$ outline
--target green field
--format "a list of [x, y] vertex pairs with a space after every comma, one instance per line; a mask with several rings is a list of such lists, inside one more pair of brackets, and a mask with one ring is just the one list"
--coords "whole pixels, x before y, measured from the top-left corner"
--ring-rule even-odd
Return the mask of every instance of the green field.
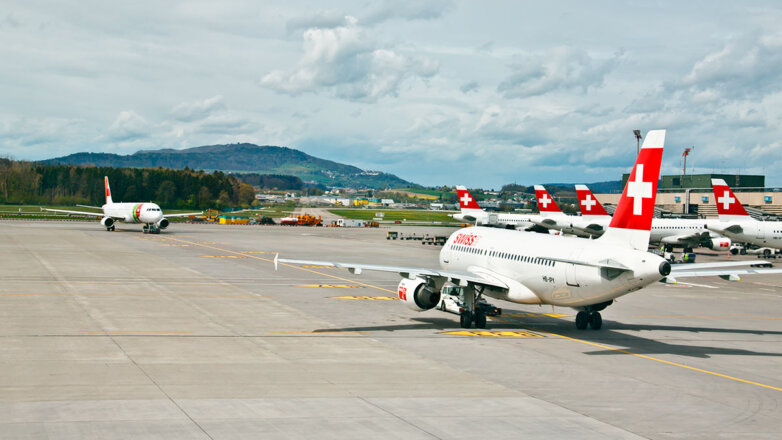
[[446, 213], [440, 212], [421, 210], [388, 210], [366, 209], [329, 209], [330, 213], [351, 219], [370, 220], [374, 219], [378, 211], [384, 213], [383, 220], [390, 221], [400, 221], [431, 222], [458, 223]]

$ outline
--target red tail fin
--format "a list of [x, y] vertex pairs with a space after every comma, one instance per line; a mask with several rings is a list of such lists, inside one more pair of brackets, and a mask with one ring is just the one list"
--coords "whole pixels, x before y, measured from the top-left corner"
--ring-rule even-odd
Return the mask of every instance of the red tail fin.
[[721, 216], [739, 216], [743, 217], [749, 215], [738, 199], [735, 196], [732, 191], [723, 179], [712, 179], [712, 185], [718, 213]]
[[538, 206], [539, 211], [542, 213], [561, 213], [561, 210], [545, 188], [541, 185], [535, 185], [534, 188]]
[[482, 208], [478, 205], [477, 201], [473, 198], [467, 189], [463, 186], [457, 186], [456, 188], [459, 201], [460, 209], [464, 210], [465, 209], [481, 210]]
[[110, 189], [108, 177], [104, 176], [105, 191], [106, 199], [106, 204], [110, 204], [113, 203]]
[[608, 229], [601, 239], [610, 242], [627, 244], [635, 249], [646, 250], [648, 246], [659, 177], [665, 137], [665, 130], [655, 130], [647, 133], [642, 147], [627, 182]]
[[590, 189], [585, 185], [577, 185], [575, 186], [580, 209], [582, 216], [592, 215], [593, 216], [608, 216], [608, 214], [597, 199], [594, 196]]

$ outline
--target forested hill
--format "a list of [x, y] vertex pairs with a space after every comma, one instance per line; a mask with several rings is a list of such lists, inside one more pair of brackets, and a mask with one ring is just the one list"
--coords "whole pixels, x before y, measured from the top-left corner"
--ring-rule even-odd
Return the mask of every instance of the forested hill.
[[200, 171], [187, 170], [92, 167], [65, 165], [45, 166], [27, 162], [18, 162], [0, 158], [0, 203], [21, 204], [67, 205], [82, 204], [99, 206], [105, 203], [103, 176], [109, 177], [114, 202], [136, 202], [155, 201], [163, 208], [200, 209], [218, 207], [248, 206], [255, 200], [255, 192], [251, 185], [240, 181], [234, 176], [219, 172], [208, 173]]
[[272, 146], [262, 146], [246, 143], [204, 146], [179, 150], [167, 149], [140, 151], [130, 155], [121, 155], [106, 153], [77, 153], [40, 162], [46, 164], [92, 165], [101, 167], [140, 168], [160, 167], [174, 169], [220, 170], [225, 172], [291, 175], [298, 177], [307, 182], [311, 181], [329, 186], [378, 188], [395, 187], [408, 187], [412, 184], [391, 174], [379, 172], [368, 172], [356, 167], [318, 158], [292, 148]]

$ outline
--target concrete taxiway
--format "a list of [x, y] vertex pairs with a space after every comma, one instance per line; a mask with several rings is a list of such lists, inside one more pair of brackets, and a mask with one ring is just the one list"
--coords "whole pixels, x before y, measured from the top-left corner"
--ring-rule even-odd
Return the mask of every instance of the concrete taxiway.
[[[438, 247], [385, 239], [385, 230], [172, 224], [162, 235], [143, 235], [138, 227], [121, 225], [111, 234], [95, 223], [0, 221], [0, 438], [141, 438], [150, 439], [319, 438], [422, 438], [777, 438], [782, 430], [782, 277], [755, 276], [734, 284], [717, 278], [700, 279], [693, 284], [656, 285], [622, 298], [603, 312], [603, 331], [576, 331], [570, 309], [496, 303], [505, 313], [485, 331], [462, 331], [455, 316], [433, 311], [416, 314], [395, 301], [396, 275], [366, 272], [358, 277], [334, 268], [281, 266], [276, 273], [271, 262], [274, 252], [292, 258], [435, 266]], [[442, 233], [446, 228], [416, 229], [416, 233]]]

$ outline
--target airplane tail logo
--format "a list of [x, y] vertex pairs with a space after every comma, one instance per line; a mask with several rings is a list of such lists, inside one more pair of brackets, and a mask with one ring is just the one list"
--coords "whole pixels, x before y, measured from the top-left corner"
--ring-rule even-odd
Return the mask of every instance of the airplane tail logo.
[[109, 184], [109, 180], [107, 176], [104, 176], [105, 192], [106, 200], [106, 204], [110, 204], [113, 203]]
[[739, 216], [744, 217], [749, 215], [740, 202], [735, 196], [732, 191], [723, 179], [712, 179], [712, 185], [718, 213], [720, 217], [727, 216]]
[[626, 243], [635, 249], [646, 250], [648, 246], [659, 177], [666, 130], [654, 130], [648, 132], [627, 182], [608, 229], [601, 239], [608, 241]]
[[481, 210], [482, 208], [478, 205], [477, 201], [473, 198], [465, 186], [457, 186], [456, 188], [459, 201], [459, 205], [461, 210], [469, 209], [472, 210]]
[[591, 191], [586, 185], [575, 185], [579, 206], [582, 216], [607, 216], [609, 215]]
[[543, 186], [539, 185], [535, 185], [534, 188], [538, 206], [540, 213], [561, 213], [561, 210], [548, 192]]

